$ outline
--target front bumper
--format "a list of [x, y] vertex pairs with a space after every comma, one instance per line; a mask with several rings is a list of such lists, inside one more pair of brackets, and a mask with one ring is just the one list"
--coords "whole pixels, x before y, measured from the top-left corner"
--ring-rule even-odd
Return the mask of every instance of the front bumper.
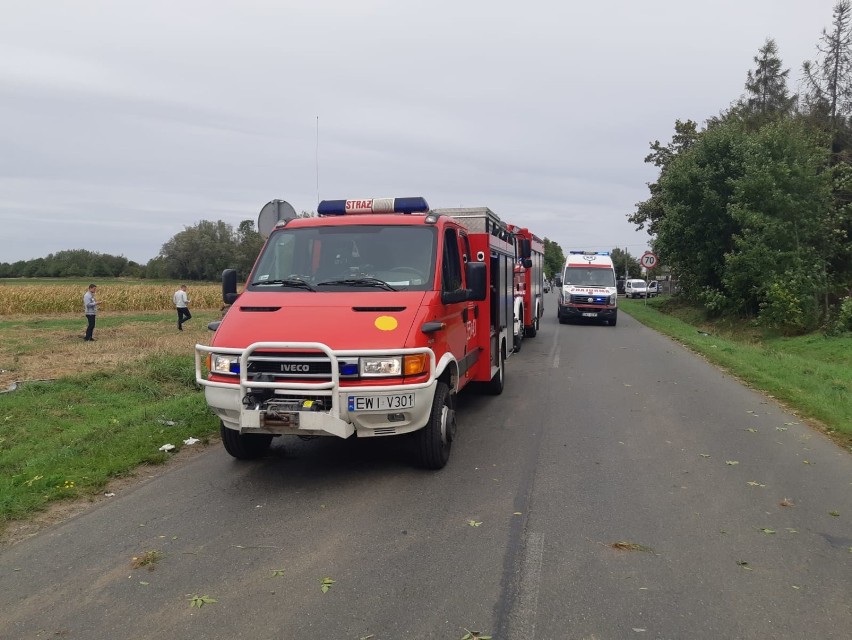
[[[196, 382], [204, 387], [207, 404], [222, 421], [225, 427], [244, 433], [316, 436], [330, 435], [345, 438], [355, 434], [359, 437], [369, 437], [404, 434], [418, 430], [428, 423], [436, 388], [434, 352], [426, 348], [394, 350], [394, 354], [428, 353], [430, 361], [429, 376], [426, 381], [414, 384], [405, 384], [340, 387], [337, 358], [344, 357], [386, 355], [385, 351], [370, 350], [335, 352], [322, 343], [267, 343], [250, 344], [246, 349], [231, 349], [198, 345], [195, 352]], [[322, 352], [329, 358], [331, 374], [328, 380], [320, 382], [260, 381], [248, 379], [248, 361], [256, 350], [289, 350]], [[240, 381], [222, 382], [208, 380], [201, 368], [202, 355], [209, 352], [240, 355]], [[401, 408], [374, 410], [355, 410], [349, 408], [349, 396], [366, 397], [392, 396], [413, 394], [413, 405]], [[261, 390], [271, 395], [268, 401], [259, 403], [249, 401], [251, 392]], [[275, 410], [275, 403], [287, 403], [288, 411]]]
[[[566, 305], [558, 304], [558, 317], [561, 319], [576, 319], [603, 320], [611, 319], [617, 316], [617, 307], [613, 306], [580, 305], [570, 304]], [[592, 313], [596, 314], [594, 317], [583, 314], [590, 314]]]

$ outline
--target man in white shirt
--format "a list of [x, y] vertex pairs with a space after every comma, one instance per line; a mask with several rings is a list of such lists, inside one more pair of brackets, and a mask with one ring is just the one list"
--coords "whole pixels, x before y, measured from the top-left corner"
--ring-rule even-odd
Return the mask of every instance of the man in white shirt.
[[173, 296], [173, 300], [177, 311], [178, 325], [178, 330], [182, 331], [182, 324], [192, 317], [188, 308], [189, 300], [186, 292], [188, 288], [183, 283]]
[[83, 295], [84, 313], [87, 319], [87, 327], [84, 339], [86, 341], [94, 341], [93, 334], [99, 302], [96, 301], [95, 294], [97, 287], [95, 284], [89, 284], [87, 292]]

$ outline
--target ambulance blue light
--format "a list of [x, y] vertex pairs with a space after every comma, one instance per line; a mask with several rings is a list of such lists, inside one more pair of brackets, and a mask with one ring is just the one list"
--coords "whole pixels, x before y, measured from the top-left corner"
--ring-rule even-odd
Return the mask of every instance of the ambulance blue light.
[[318, 215], [324, 216], [333, 215], [345, 215], [379, 213], [394, 213], [401, 214], [424, 213], [429, 212], [429, 205], [423, 197], [406, 197], [404, 198], [386, 198], [339, 200], [325, 200], [320, 202], [317, 209]]
[[611, 252], [605, 251], [600, 251], [596, 252], [592, 251], [572, 250], [568, 253], [576, 255], [596, 255], [609, 256]]

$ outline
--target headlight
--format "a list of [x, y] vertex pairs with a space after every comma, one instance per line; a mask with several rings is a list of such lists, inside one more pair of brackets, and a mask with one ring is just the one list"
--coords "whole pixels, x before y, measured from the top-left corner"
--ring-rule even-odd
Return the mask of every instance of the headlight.
[[208, 365], [209, 370], [213, 373], [226, 374], [239, 374], [240, 369], [239, 366], [240, 355], [228, 355], [211, 353], [209, 358]]
[[383, 356], [381, 357], [364, 357], [360, 358], [360, 373], [362, 377], [402, 376], [402, 356]]
[[429, 358], [427, 354], [422, 353], [402, 356], [361, 357], [359, 362], [360, 368], [360, 376], [365, 377], [392, 377], [420, 375], [429, 371]]
[[618, 294], [616, 293], [610, 296], [609, 300], [609, 304], [612, 305], [616, 305], [617, 303]]

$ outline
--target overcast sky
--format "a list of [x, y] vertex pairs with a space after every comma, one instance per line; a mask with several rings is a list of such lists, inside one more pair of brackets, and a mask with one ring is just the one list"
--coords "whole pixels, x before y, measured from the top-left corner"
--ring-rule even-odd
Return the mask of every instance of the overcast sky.
[[262, 205], [275, 197], [289, 201], [297, 211], [315, 210], [318, 199], [423, 195], [432, 207], [488, 206], [504, 220], [560, 243], [564, 250], [625, 248], [636, 257], [645, 250], [648, 237], [626, 221], [658, 173], [643, 161], [652, 140], [670, 141], [675, 119], [705, 121], [743, 94], [746, 75], [767, 36], [775, 39], [795, 92], [803, 60], [814, 59], [822, 28], [830, 26], [835, 0], [533, 0], [506, 2], [499, 0], [188, 0], [1, 0], [0, 39], [0, 263], [35, 258], [66, 249], [87, 249], [147, 263], [173, 235], [201, 220], [255, 221]]

